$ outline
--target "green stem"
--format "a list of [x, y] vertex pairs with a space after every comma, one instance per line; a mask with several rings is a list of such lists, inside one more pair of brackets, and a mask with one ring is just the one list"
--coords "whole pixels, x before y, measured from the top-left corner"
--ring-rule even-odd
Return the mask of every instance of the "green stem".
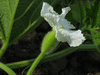
[[0, 61], [0, 68], [7, 72], [9, 75], [16, 75], [11, 69], [2, 63]]
[[[45, 62], [57, 59], [58, 58], [65, 56], [73, 52], [78, 50], [79, 51], [96, 51], [97, 50], [95, 45], [93, 44], [84, 44], [80, 46], [75, 48], [68, 48], [55, 53], [49, 55], [44, 57], [40, 62], [42, 63]], [[32, 59], [23, 61], [10, 63], [6, 64], [6, 65], [12, 69], [22, 67], [28, 66], [28, 65], [32, 64], [33, 60], [34, 62], [36, 58], [34, 59]]]
[[3, 43], [3, 45], [0, 50], [0, 59], [6, 50], [8, 46], [8, 43]]
[[26, 69], [27, 69], [32, 65], [27, 66], [25, 69], [24, 68], [21, 74], [22, 75], [24, 74], [22, 73], [24, 73]]
[[45, 52], [41, 52], [34, 62], [33, 63], [29, 70], [28, 71], [27, 75], [32, 75], [32, 73], [35, 68], [38, 64], [45, 54]]

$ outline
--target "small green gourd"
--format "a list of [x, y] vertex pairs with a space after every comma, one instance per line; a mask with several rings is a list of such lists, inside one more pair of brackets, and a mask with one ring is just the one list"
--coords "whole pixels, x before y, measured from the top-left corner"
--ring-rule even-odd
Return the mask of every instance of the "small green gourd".
[[43, 40], [41, 48], [41, 52], [45, 52], [45, 54], [48, 54], [52, 52], [59, 43], [55, 37], [56, 33], [56, 30], [54, 29], [51, 30], [53, 31], [48, 32], [45, 36]]

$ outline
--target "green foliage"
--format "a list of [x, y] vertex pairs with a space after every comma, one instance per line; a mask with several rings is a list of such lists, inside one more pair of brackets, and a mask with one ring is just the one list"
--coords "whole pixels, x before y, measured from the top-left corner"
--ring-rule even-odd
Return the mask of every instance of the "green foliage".
[[[14, 17], [17, 7], [19, 0], [8, 0], [10, 1], [6, 0], [0, 0], [0, 14], [3, 14], [3, 18], [2, 16], [1, 21], [3, 25], [2, 26], [2, 31], [1, 29], [0, 33], [2, 33], [2, 35], [0, 36], [1, 38], [3, 34], [4, 35], [5, 35], [6, 41], [7, 42], [9, 40], [12, 27], [14, 21]], [[3, 29], [3, 33], [2, 32]]]
[[85, 22], [88, 26], [91, 22], [92, 27], [96, 26], [97, 22], [97, 17], [100, 6], [100, 1], [98, 0], [94, 0], [93, 5], [92, 5], [89, 7], [85, 7], [85, 12], [86, 10], [85, 15], [84, 23]]
[[11, 32], [14, 21], [14, 18], [18, 4], [19, 0], [0, 0], [0, 14], [4, 14], [3, 15], [1, 19], [0, 30], [1, 28], [0, 33], [0, 37], [4, 37], [1, 39], [3, 43], [2, 49], [1, 47], [0, 51], [0, 58], [1, 58], [8, 46]]
[[91, 6], [87, 7], [85, 7], [85, 17], [84, 21], [86, 24], [87, 29], [90, 30], [92, 37], [92, 39], [97, 48], [97, 49], [100, 53], [100, 31], [96, 31], [100, 29], [100, 1], [98, 0], [94, 0], [93, 4]]
[[75, 20], [76, 21], [80, 23], [81, 21], [81, 16], [79, 6], [75, 4], [72, 4], [71, 6], [70, 4], [72, 16]]
[[74, 0], [62, 0], [61, 6], [64, 7], [65, 5], [65, 7], [74, 3], [76, 1]]
[[16, 41], [28, 33], [33, 30], [42, 22], [42, 18], [40, 16], [40, 10], [43, 2], [39, 0], [28, 0], [22, 1], [24, 0], [20, 0], [19, 3], [19, 5], [18, 5], [15, 17], [15, 21], [13, 26], [10, 40], [10, 44], [11, 44], [15, 41]]
[[0, 17], [0, 39], [2, 39], [4, 43], [4, 40], [3, 40], [5, 36], [4, 34], [4, 30], [2, 26], [3, 26], [2, 21], [1, 23], [1, 19], [3, 16], [2, 14]]
[[100, 28], [98, 29], [94, 29], [90, 27], [89, 29], [91, 33], [92, 37], [92, 39], [97, 48], [97, 49], [100, 53]]
[[99, 8], [97, 15], [97, 23], [95, 27], [100, 27], [100, 5]]
[[84, 6], [82, 0], [78, 0], [78, 2], [80, 13], [81, 18], [80, 21], [81, 19], [80, 26], [79, 28], [81, 29], [84, 25], [84, 21], [83, 23], [85, 13], [84, 10]]

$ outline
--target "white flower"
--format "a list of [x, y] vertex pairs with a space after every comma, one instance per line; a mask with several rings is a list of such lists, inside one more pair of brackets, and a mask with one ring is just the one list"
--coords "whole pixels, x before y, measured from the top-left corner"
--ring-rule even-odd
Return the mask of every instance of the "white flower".
[[55, 36], [60, 43], [60, 41], [63, 42], [68, 42], [69, 45], [75, 47], [80, 45], [80, 43], [81, 45], [83, 41], [84, 43], [85, 38], [81, 32], [81, 30], [70, 30], [75, 28], [70, 22], [65, 19], [65, 16], [68, 12], [69, 11], [71, 10], [70, 7], [62, 8], [62, 13], [60, 15], [53, 10], [53, 7], [48, 4], [49, 3], [43, 2], [43, 4], [41, 12], [41, 16], [44, 17], [45, 20], [49, 23], [51, 27], [54, 27], [56, 31], [56, 35]]

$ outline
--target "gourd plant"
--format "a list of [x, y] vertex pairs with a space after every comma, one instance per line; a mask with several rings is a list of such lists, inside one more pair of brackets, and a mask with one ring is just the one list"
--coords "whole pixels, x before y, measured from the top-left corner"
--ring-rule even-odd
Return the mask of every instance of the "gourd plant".
[[[73, 4], [75, 0], [67, 0], [67, 2], [66, 7], [64, 7], [66, 0], [63, 0], [60, 6], [63, 7], [61, 15], [54, 11], [53, 6], [57, 7], [56, 6], [56, 4], [60, 1], [56, 0], [24, 0], [26, 1], [20, 0], [0, 0], [0, 38], [3, 43], [3, 44], [0, 50], [0, 57], [1, 59], [3, 55], [7, 49], [7, 47], [14, 43], [14, 42], [18, 40], [36, 28], [43, 20], [43, 18], [47, 21], [52, 28], [52, 30], [51, 31], [47, 33], [42, 42], [41, 48], [41, 52], [39, 56], [35, 59], [22, 61], [13, 63], [3, 64], [4, 63], [0, 62], [0, 68], [7, 72], [7, 73], [11, 75], [15, 75], [14, 71], [10, 70], [16, 67], [17, 69], [19, 64], [21, 68], [27, 65], [28, 65], [33, 62], [33, 63], [27, 73], [27, 75], [31, 75], [33, 71], [41, 60], [41, 62], [44, 62], [56, 59], [57, 58], [59, 58], [80, 49], [81, 51], [86, 49], [91, 51], [94, 49], [99, 51], [100, 53], [100, 31], [99, 33], [100, 25], [100, 18], [99, 20], [100, 14], [100, 1], [98, 0], [94, 0], [92, 5], [89, 0], [87, 0], [87, 3], [85, 4], [82, 3], [82, 0], [77, 0], [78, 2], [78, 4], [77, 5]], [[59, 52], [53, 53], [60, 42], [66, 42], [69, 44], [69, 48], [64, 49]], [[92, 40], [95, 43], [93, 44], [82, 44], [85, 40], [89, 40], [88, 39]], [[77, 28], [76, 24], [80, 22], [79, 29], [75, 30], [73, 29]], [[60, 8], [55, 9], [59, 12], [59, 10]], [[90, 33], [90, 34], [86, 32], [89, 31]]]

